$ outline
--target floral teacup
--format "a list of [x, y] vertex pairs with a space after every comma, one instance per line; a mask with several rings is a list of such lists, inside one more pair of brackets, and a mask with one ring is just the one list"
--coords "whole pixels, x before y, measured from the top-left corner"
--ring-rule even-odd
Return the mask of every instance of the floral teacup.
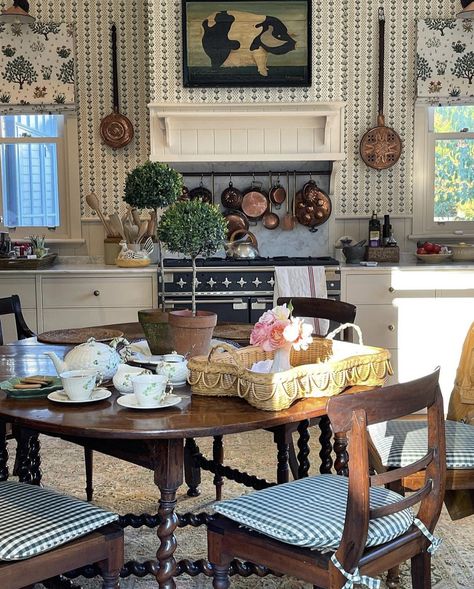
[[151, 374], [151, 371], [140, 367], [131, 366], [124, 364], [120, 364], [112, 380], [114, 386], [120, 394], [128, 394], [133, 393], [133, 389], [132, 378], [144, 374]]
[[168, 380], [167, 377], [163, 375], [144, 374], [142, 375], [134, 376], [132, 380], [133, 385], [133, 389], [138, 405], [145, 407], [158, 407], [163, 399], [172, 392], [173, 388], [170, 384], [167, 391]]
[[187, 362], [183, 356], [176, 353], [163, 355], [163, 360], [156, 365], [156, 373], [167, 377], [169, 381], [174, 387], [182, 385], [186, 383], [188, 376]]

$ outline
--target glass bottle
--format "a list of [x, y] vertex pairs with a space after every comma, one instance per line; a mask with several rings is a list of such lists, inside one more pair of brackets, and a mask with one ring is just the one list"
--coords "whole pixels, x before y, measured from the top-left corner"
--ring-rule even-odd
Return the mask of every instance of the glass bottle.
[[379, 247], [381, 244], [381, 226], [380, 221], [377, 217], [376, 211], [373, 211], [371, 219], [369, 221], [369, 247]]

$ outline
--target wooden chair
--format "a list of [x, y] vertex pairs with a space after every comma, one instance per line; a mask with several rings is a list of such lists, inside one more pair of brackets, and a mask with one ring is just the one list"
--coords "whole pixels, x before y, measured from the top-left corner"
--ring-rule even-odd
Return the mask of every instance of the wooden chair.
[[[342, 324], [349, 323], [354, 323], [357, 308], [352, 304], [345, 302], [322, 298], [298, 297], [279, 297], [277, 300], [277, 305], [289, 304], [290, 302], [293, 306], [293, 315], [299, 317], [305, 317], [321, 319], [326, 319], [330, 321], [330, 330]], [[346, 341], [350, 341], [350, 332], [346, 329], [343, 333], [343, 337]]]
[[[109, 523], [116, 516], [71, 497], [61, 495], [52, 491], [24, 483], [2, 481], [0, 485], [0, 504], [9, 508], [0, 510], [0, 536], [2, 540], [0, 553], [0, 576], [2, 589], [33, 589], [36, 583], [52, 579], [64, 573], [95, 563], [99, 566], [103, 580], [102, 589], [117, 589], [119, 585], [119, 574], [124, 562], [123, 539], [123, 531], [117, 524]], [[81, 525], [86, 529], [95, 530], [81, 535], [77, 529]], [[12, 528], [12, 517], [16, 527]]]
[[[18, 340], [26, 339], [35, 335], [28, 327], [22, 313], [20, 300], [18, 295], [13, 295], [9, 297], [0, 298], [0, 316], [12, 314], [14, 315]], [[0, 345], [3, 345], [3, 334], [0, 322]]]
[[[410, 559], [413, 589], [431, 589], [430, 568], [431, 553], [438, 543], [432, 535], [441, 510], [444, 491], [445, 469], [444, 427], [442, 398], [438, 383], [439, 370], [425, 377], [410, 382], [356, 394], [332, 396], [327, 402], [327, 412], [336, 436], [349, 439], [349, 476], [323, 475], [301, 479], [216, 504], [214, 509], [220, 514], [208, 526], [208, 556], [214, 567], [213, 589], [226, 589], [230, 586], [229, 566], [234, 556], [267, 567], [277, 573], [290, 575], [312, 584], [315, 588], [340, 589], [359, 582], [374, 588], [373, 579], [367, 577], [379, 574], [393, 566]], [[393, 419], [420, 410], [428, 407], [428, 451], [423, 458], [404, 468], [370, 476], [367, 425]], [[407, 498], [382, 487], [420, 470], [425, 469], [423, 488]], [[418, 503], [419, 508], [415, 518], [409, 508]]]

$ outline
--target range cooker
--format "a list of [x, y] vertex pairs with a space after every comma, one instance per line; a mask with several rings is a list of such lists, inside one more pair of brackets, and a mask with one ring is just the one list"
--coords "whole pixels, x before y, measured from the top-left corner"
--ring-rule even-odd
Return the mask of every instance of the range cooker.
[[[287, 257], [281, 256], [270, 258], [261, 257], [253, 259], [213, 258], [197, 259], [196, 297], [197, 309], [217, 312], [219, 322], [255, 323], [264, 311], [272, 308], [273, 304], [274, 270], [275, 266], [307, 266], [311, 265], [324, 266], [328, 297], [336, 300], [340, 299], [340, 270], [337, 260], [330, 257]], [[191, 291], [192, 271], [190, 259], [164, 259], [166, 310], [185, 309], [191, 307]], [[159, 287], [161, 292], [161, 285], [159, 276]]]

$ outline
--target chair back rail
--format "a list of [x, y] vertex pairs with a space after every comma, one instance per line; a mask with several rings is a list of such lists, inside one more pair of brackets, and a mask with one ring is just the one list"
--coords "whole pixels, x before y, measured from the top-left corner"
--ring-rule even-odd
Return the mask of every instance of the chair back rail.
[[[439, 368], [431, 374], [411, 382], [384, 388], [382, 397], [379, 390], [367, 391], [350, 397], [343, 395], [333, 397], [328, 400], [327, 412], [335, 434], [349, 434], [349, 487], [345, 525], [341, 543], [336, 556], [346, 570], [352, 570], [360, 561], [366, 544], [369, 523], [370, 519], [399, 512], [416, 504], [420, 504], [417, 516], [431, 532], [441, 512], [446, 474], [445, 453], [444, 420], [442, 398], [438, 383]], [[409, 466], [371, 477], [369, 473], [369, 436], [366, 425], [387, 421], [413, 413], [424, 408], [428, 408], [428, 453], [424, 458]], [[407, 470], [411, 473], [418, 467], [425, 469], [425, 484], [418, 492], [395, 503], [371, 510], [369, 504], [370, 486], [375, 483], [388, 482], [401, 479]]]
[[[23, 316], [22, 312], [20, 299], [18, 295], [14, 294], [9, 297], [0, 298], [0, 316], [5, 315], [13, 314], [15, 319], [15, 323], [18, 340], [26, 339], [35, 335], [34, 332], [29, 329]], [[3, 334], [0, 322], [0, 345], [3, 345]]]
[[293, 309], [293, 314], [296, 316], [326, 319], [340, 323], [353, 323], [356, 315], [356, 306], [345, 302], [322, 298], [298, 297], [280, 297], [276, 300], [278, 305], [288, 304], [291, 302]]

